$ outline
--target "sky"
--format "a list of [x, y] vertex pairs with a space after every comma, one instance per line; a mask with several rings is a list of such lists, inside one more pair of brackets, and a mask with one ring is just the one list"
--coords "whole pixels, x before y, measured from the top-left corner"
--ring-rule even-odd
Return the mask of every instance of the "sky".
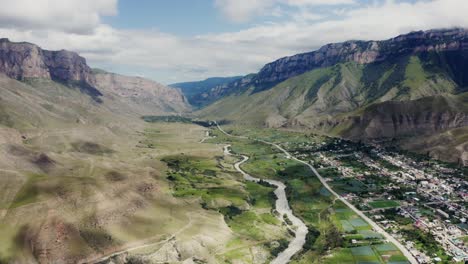
[[200, 80], [210, 77], [242, 75], [258, 71], [265, 64], [281, 57], [314, 50], [325, 44], [355, 39], [368, 40], [382, 40], [413, 31], [437, 28], [468, 27], [468, 0], [14, 0], [0, 0], [0, 36], [15, 41], [28, 41], [47, 49], [55, 50], [64, 49], [75, 51], [87, 59], [89, 66], [127, 75], [141, 76], [166, 84], [185, 81]]

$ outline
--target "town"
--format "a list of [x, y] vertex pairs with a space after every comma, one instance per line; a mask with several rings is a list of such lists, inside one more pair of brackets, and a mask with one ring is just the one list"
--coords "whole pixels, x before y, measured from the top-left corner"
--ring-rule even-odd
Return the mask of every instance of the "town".
[[303, 142], [295, 143], [291, 142], [280, 144], [298, 158], [310, 162], [338, 193], [362, 211], [403, 244], [420, 263], [463, 263], [468, 261], [468, 248], [467, 223], [468, 213], [466, 207], [468, 199], [467, 182], [467, 168], [432, 160], [426, 156], [408, 153], [380, 145], [357, 143], [341, 139], [328, 138], [325, 142], [315, 143]]

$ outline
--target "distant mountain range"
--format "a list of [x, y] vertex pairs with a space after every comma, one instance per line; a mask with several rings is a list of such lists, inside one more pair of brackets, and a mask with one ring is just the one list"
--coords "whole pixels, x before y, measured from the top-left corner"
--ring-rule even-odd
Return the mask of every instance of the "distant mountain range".
[[171, 87], [180, 88], [187, 98], [191, 105], [198, 107], [202, 107], [207, 105], [223, 97], [225, 95], [221, 92], [228, 87], [228, 85], [242, 78], [242, 76], [236, 76], [232, 77], [214, 77], [201, 81], [189, 82], [177, 83], [168, 85]]
[[[282, 58], [267, 64], [257, 74], [251, 74], [227, 83], [217, 84], [216, 95], [206, 100], [215, 102], [197, 112], [200, 117], [212, 119], [225, 119], [239, 124], [270, 127], [286, 127], [296, 129], [302, 129], [359, 140], [381, 140], [398, 139], [401, 146], [410, 148], [452, 161], [468, 161], [468, 141], [465, 133], [460, 133], [460, 129], [466, 129], [468, 125], [468, 29], [456, 29], [421, 31], [414, 32], [383, 41], [350, 41], [326, 45], [315, 51]], [[438, 143], [437, 135], [444, 135], [444, 140]], [[210, 93], [205, 93], [204, 97], [210, 97]], [[458, 133], [448, 133], [454, 129]], [[206, 87], [207, 91], [215, 87]], [[448, 139], [451, 143], [445, 144]]]
[[172, 88], [144, 78], [126, 76], [90, 68], [83, 57], [71, 51], [46, 51], [34, 44], [0, 39], [0, 125], [18, 129], [77, 122], [84, 123], [98, 123], [104, 120], [120, 120], [147, 115], [176, 115], [190, 113], [204, 119], [222, 119], [242, 125], [262, 127], [279, 127], [308, 131], [357, 140], [393, 141], [404, 147], [450, 161], [468, 163], [468, 29], [446, 29], [414, 32], [383, 41], [351, 41], [326, 45], [315, 51], [282, 58], [267, 64], [256, 74], [223, 78], [210, 78], [204, 81], [172, 84]]

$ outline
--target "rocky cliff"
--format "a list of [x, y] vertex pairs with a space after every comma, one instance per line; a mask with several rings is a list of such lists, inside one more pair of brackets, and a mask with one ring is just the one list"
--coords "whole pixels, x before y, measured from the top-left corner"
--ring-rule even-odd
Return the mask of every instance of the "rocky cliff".
[[19, 80], [25, 80], [33, 78], [47, 79], [76, 88], [89, 95], [98, 102], [117, 100], [129, 106], [128, 111], [144, 114], [184, 112], [191, 108], [186, 99], [178, 89], [172, 89], [153, 81], [137, 77], [131, 77], [108, 73], [104, 71], [94, 72], [87, 64], [85, 59], [74, 52], [64, 50], [56, 51], [44, 50], [34, 44], [23, 42], [12, 42], [4, 38], [0, 42], [0, 72], [11, 78]]
[[4, 73], [11, 78], [19, 80], [30, 78], [43, 78], [50, 79], [64, 83], [78, 85], [93, 96], [98, 96], [102, 94], [95, 88], [95, 79], [91, 69], [86, 63], [85, 59], [74, 52], [64, 50], [54, 51], [44, 50], [34, 44], [23, 42], [12, 42], [4, 38], [0, 40], [0, 72]]
[[341, 43], [328, 44], [315, 51], [282, 58], [265, 65], [256, 76], [253, 81], [257, 91], [267, 89], [282, 81], [314, 69], [321, 67], [325, 67], [344, 62], [355, 62], [361, 64], [366, 64], [381, 61], [403, 55], [408, 55], [414, 53], [421, 53], [427, 51], [451, 51], [468, 50], [468, 30], [464, 29], [450, 29], [446, 30], [435, 30], [414, 32], [383, 41], [349, 41]]

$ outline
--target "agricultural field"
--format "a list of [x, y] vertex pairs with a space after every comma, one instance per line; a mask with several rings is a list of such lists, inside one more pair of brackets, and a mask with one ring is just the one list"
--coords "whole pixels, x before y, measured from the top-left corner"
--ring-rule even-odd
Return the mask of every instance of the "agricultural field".
[[[299, 136], [292, 132], [285, 132], [276, 130], [270, 135], [266, 129], [259, 132], [252, 130], [247, 131], [248, 138], [241, 139], [226, 136], [214, 129], [211, 134], [217, 136], [209, 141], [215, 143], [230, 143], [234, 153], [248, 155], [251, 159], [241, 167], [248, 173], [259, 178], [269, 178], [281, 180], [287, 185], [287, 195], [294, 212], [307, 224], [309, 231], [306, 244], [302, 253], [294, 258], [291, 263], [361, 263], [365, 262], [374, 263], [387, 263], [390, 258], [397, 259], [402, 257], [399, 251], [392, 252], [392, 250], [384, 251], [382, 246], [379, 252], [375, 247], [381, 245], [385, 245], [381, 235], [373, 231], [370, 225], [343, 204], [335, 199], [323, 186], [311, 171], [306, 166], [288, 158], [270, 145], [264, 144], [252, 139], [257, 136], [262, 136], [262, 139], [273, 140], [280, 143], [287, 141], [290, 135], [296, 140], [294, 144], [301, 145], [304, 140], [308, 140], [308, 136]], [[325, 171], [329, 177], [335, 177], [336, 173], [332, 168], [325, 168], [320, 171]], [[243, 135], [241, 131], [233, 131], [234, 134]], [[407, 263], [403, 256], [403, 263]]]
[[331, 254], [323, 259], [323, 263], [330, 264], [336, 264], [347, 263], [351, 264], [360, 263], [372, 263], [379, 264], [377, 263], [394, 264], [407, 264], [409, 263], [406, 259], [398, 250], [393, 244], [385, 244], [353, 247], [351, 248], [344, 248], [333, 250]]
[[[220, 261], [230, 261], [234, 259], [242, 260], [248, 263], [261, 263], [270, 260], [286, 247], [291, 237], [282, 223], [273, 212], [275, 199], [272, 187], [258, 183], [244, 181], [241, 175], [234, 171], [232, 164], [238, 159], [230, 156], [217, 156], [211, 158], [183, 155], [171, 155], [161, 159], [169, 166], [168, 178], [174, 196], [186, 199], [200, 199], [200, 204], [204, 209], [217, 212], [222, 215], [227, 225], [233, 231], [233, 236], [225, 249], [217, 253], [216, 258]], [[263, 259], [257, 259], [260, 255]]]

